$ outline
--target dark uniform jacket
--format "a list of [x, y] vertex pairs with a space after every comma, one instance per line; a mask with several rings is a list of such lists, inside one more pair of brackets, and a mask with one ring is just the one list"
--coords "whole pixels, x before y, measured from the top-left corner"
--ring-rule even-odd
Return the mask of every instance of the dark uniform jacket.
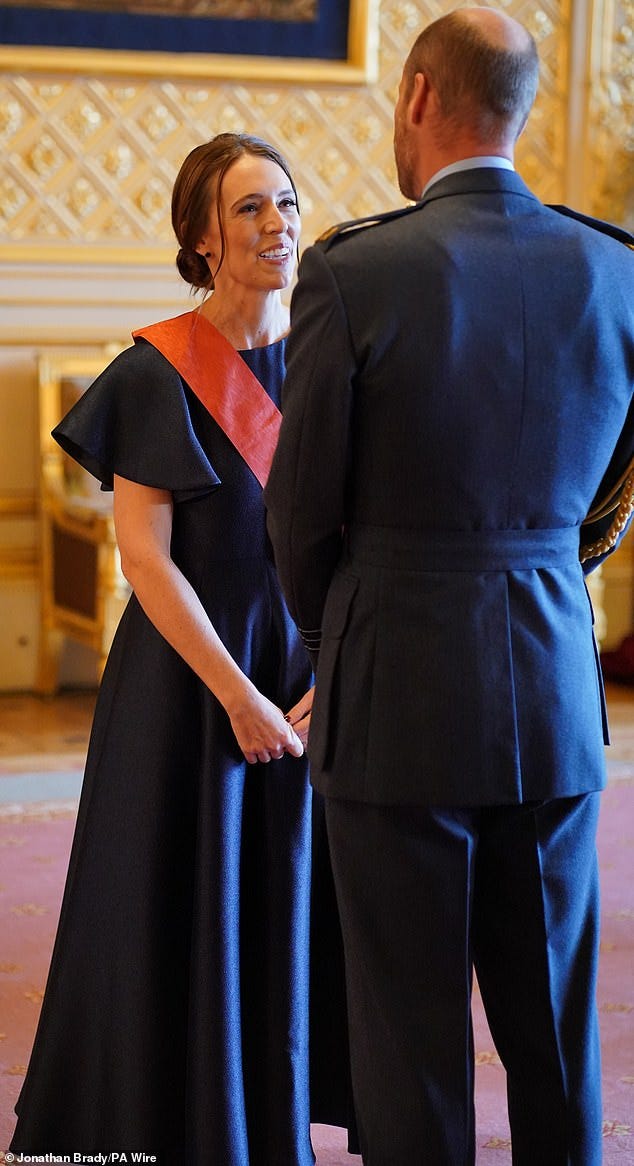
[[377, 803], [497, 804], [576, 794], [603, 786], [605, 714], [591, 608], [579, 559], [580, 527], [596, 496], [623, 472], [634, 451], [634, 255], [619, 241], [540, 204], [516, 173], [484, 167], [440, 179], [420, 204], [357, 229], [342, 231], [305, 252], [293, 301], [281, 435], [265, 497], [280, 576], [292, 614], [319, 660], [309, 750], [315, 787], [328, 795]]

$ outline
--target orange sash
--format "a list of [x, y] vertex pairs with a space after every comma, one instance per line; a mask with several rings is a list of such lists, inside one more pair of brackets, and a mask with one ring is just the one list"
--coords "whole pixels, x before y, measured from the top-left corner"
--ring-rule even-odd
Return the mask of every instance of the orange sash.
[[233, 347], [216, 328], [196, 310], [132, 332], [133, 338], [143, 337], [166, 357], [201, 401], [243, 458], [263, 488], [267, 481], [281, 423], [281, 414], [258, 380]]

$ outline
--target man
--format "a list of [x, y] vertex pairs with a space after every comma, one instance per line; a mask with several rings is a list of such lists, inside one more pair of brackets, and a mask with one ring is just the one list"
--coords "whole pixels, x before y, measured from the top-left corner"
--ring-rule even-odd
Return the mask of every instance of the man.
[[[492, 8], [464, 8], [437, 20], [419, 36], [406, 62], [395, 112], [395, 150], [401, 191], [417, 205], [367, 223], [346, 225], [305, 253], [293, 302], [281, 436], [266, 494], [272, 539], [289, 606], [318, 665], [310, 745], [314, 786], [323, 793], [346, 953], [355, 1100], [365, 1166], [463, 1166], [474, 1161], [473, 1054], [470, 1009], [474, 965], [498, 1053], [506, 1067], [514, 1166], [599, 1166], [601, 1159], [600, 1063], [594, 996], [599, 937], [595, 832], [599, 790], [604, 785], [603, 704], [589, 604], [579, 560], [582, 522], [596, 498], [616, 486], [634, 451], [634, 257], [620, 241], [539, 203], [512, 168], [514, 145], [533, 103], [539, 69], [535, 45], [524, 27]], [[609, 516], [595, 523], [593, 538], [609, 527]]]

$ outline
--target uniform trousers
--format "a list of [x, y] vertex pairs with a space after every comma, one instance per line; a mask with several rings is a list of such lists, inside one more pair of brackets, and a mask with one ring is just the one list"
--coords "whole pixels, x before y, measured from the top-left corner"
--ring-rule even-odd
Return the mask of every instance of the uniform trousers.
[[327, 798], [326, 817], [345, 950], [354, 1095], [364, 1166], [472, 1166], [475, 1160], [474, 1063], [471, 1002], [474, 967], [495, 1046], [506, 1071], [513, 1166], [600, 1166], [602, 1139], [599, 1036], [595, 996], [599, 934], [598, 874], [595, 842], [599, 794], [496, 807], [447, 809], [419, 806], [381, 806]]

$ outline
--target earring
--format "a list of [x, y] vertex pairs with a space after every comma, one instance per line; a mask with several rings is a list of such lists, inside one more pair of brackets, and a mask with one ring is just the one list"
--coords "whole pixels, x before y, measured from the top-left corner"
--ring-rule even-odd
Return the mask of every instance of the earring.
[[204, 257], [207, 259], [211, 257], [211, 253], [212, 252], [208, 251], [204, 253]]

